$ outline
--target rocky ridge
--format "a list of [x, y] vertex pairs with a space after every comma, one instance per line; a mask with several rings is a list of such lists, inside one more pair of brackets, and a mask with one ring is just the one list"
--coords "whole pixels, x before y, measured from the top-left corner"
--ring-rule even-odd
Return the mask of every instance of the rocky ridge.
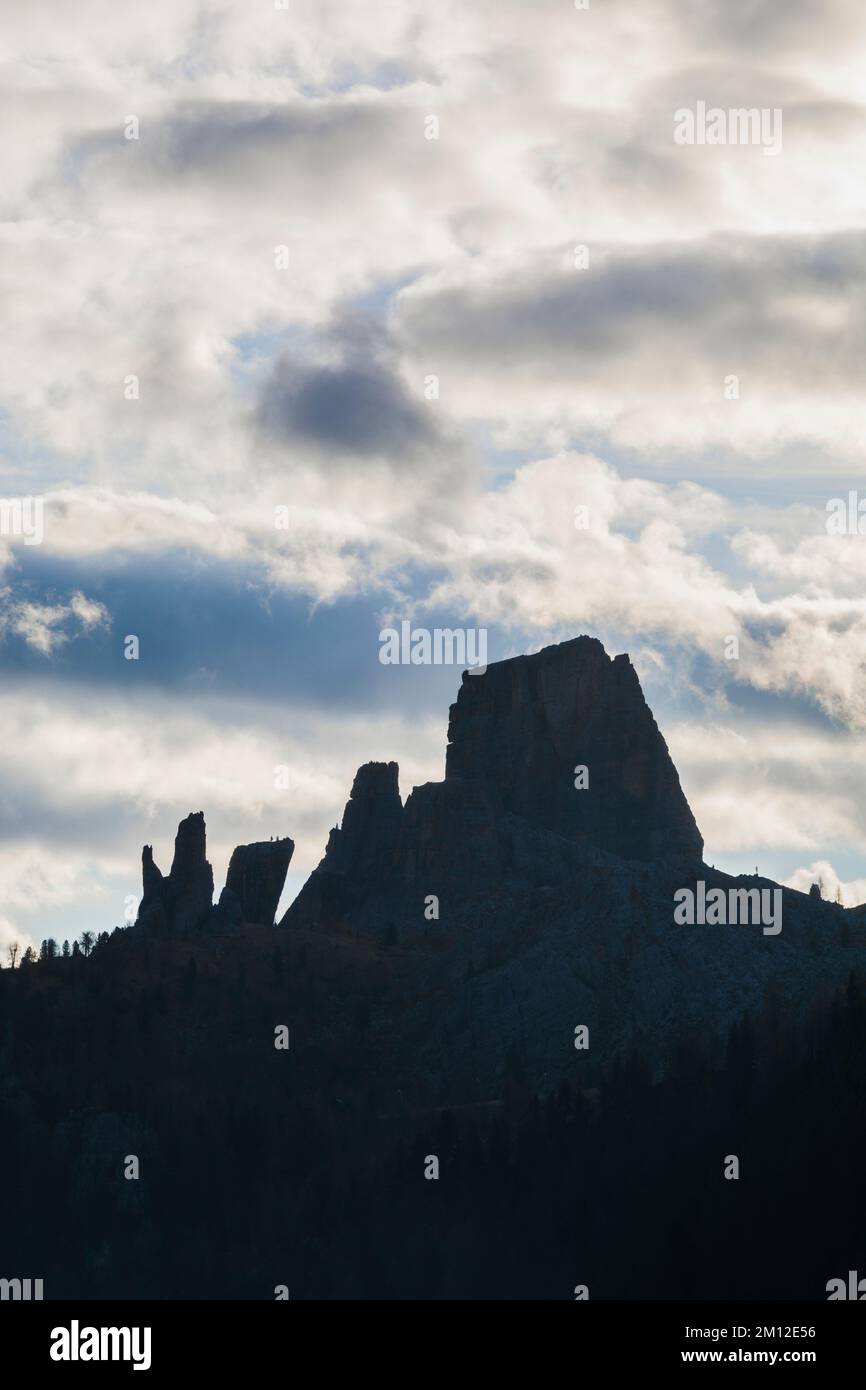
[[245, 925], [272, 926], [294, 848], [294, 842], [288, 838], [239, 846], [232, 854], [226, 882], [217, 905], [213, 906], [214, 874], [206, 855], [206, 827], [204, 813], [189, 814], [178, 826], [172, 869], [166, 878], [155, 863], [152, 846], [144, 846], [142, 853], [143, 892], [136, 925], [152, 933], [182, 936], [208, 929], [220, 930]]

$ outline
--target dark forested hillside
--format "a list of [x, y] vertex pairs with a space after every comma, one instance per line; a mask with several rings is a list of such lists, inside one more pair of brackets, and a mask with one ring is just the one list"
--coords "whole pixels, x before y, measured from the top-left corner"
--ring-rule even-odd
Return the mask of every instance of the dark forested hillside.
[[[865, 941], [862, 914], [751, 875], [733, 879], [701, 861], [703, 842], [631, 663], [585, 637], [466, 676], [450, 719], [446, 777], [400, 798], [396, 763], [364, 764], [322, 860], [278, 926], [274, 921], [294, 843], [287, 836], [238, 847], [217, 904], [203, 812], [182, 820], [166, 876], [145, 845], [141, 904], [136, 924], [58, 952], [52, 940], [0, 976], [0, 1095], [3, 1265], [44, 1279], [47, 1297], [273, 1298], [279, 1289], [296, 1298], [572, 1298], [576, 1288], [595, 1298], [823, 1298], [828, 1281], [866, 1264], [858, 1185], [864, 1164]], [[730, 920], [706, 909], [712, 898], [734, 914]]]
[[[866, 1159], [866, 1002], [857, 979], [804, 1018], [784, 1020], [771, 997], [758, 1015], [738, 1021], [721, 1047], [684, 1035], [664, 1079], [653, 1081], [656, 1059], [634, 1052], [604, 1070], [596, 1085], [584, 1086], [576, 1052], [572, 1079], [542, 1092], [529, 1084], [520, 1056], [506, 1058], [500, 1092], [472, 1105], [420, 1107], [373, 1080], [362, 1039], [376, 1027], [376, 1006], [369, 994], [400, 963], [362, 943], [254, 931], [228, 944], [148, 943], [124, 931], [100, 943], [89, 958], [44, 960], [0, 973], [0, 1106], [4, 1263], [45, 1278], [46, 1297], [272, 1298], [281, 1284], [296, 1298], [572, 1298], [579, 1284], [594, 1298], [825, 1298], [827, 1280], [866, 1266], [866, 1225], [859, 1193]], [[327, 1051], [328, 1018], [354, 1035], [354, 1047]], [[289, 1049], [275, 1048], [275, 1027], [290, 1022]], [[725, 1178], [726, 1159], [739, 1157], [738, 1179]], [[343, 991], [348, 973], [356, 983], [352, 1004]], [[131, 1156], [138, 1159], [138, 1178], [125, 1177]]]

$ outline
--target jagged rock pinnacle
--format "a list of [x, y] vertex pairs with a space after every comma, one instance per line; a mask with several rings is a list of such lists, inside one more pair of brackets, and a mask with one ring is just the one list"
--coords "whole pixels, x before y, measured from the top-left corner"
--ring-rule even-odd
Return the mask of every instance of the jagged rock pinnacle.
[[[237, 847], [231, 856], [224, 894], [230, 894], [238, 902], [241, 922], [272, 927], [294, 849], [293, 840], [286, 838], [268, 842], [259, 842]], [[225, 906], [221, 896], [220, 907]]]
[[[646, 703], [637, 676], [627, 656], [609, 657], [598, 640], [585, 636], [535, 653], [491, 664], [484, 674], [464, 674], [457, 700], [451, 707], [445, 781], [417, 787], [402, 806], [395, 763], [369, 763], [358, 770], [340, 829], [332, 830], [325, 856], [283, 919], [283, 924], [371, 924], [417, 913], [418, 896], [434, 893], [450, 900], [496, 897], [507, 883], [542, 884], [576, 873], [575, 854], [601, 854], [621, 860], [701, 862], [703, 843], [663, 738]], [[580, 788], [576, 780], [576, 769], [586, 769]]]
[[[483, 782], [495, 806], [570, 839], [584, 839], [623, 858], [643, 860], [680, 856], [701, 860], [703, 843], [664, 740], [645, 701], [636, 672], [625, 654], [611, 659], [599, 640], [585, 636], [534, 653], [490, 665], [484, 675], [465, 675], [457, 699], [450, 712], [446, 776]], [[586, 767], [586, 788], [575, 789], [575, 768]]]

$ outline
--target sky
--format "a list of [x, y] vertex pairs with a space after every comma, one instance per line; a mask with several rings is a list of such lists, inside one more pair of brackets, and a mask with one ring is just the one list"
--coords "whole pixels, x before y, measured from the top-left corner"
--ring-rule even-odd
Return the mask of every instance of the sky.
[[[859, 496], [866, 502], [866, 72], [866, 9], [856, 0], [478, 0], [292, 0], [31, 2], [5, 10], [0, 38], [0, 299], [0, 499], [42, 503], [42, 535], [6, 515], [0, 536], [0, 947], [122, 925], [139, 896], [142, 843], [167, 873], [178, 820], [203, 809], [218, 887], [235, 844], [287, 834], [297, 842], [284, 904], [319, 861], [361, 762], [396, 758], [402, 791], [443, 775], [448, 709], [460, 683], [459, 666], [383, 666], [378, 635], [389, 623], [486, 629], [490, 661], [588, 632], [634, 661], [715, 865], [866, 900], [866, 537], [857, 531]], [[680, 144], [677, 112], [719, 111], [723, 138]], [[731, 110], [767, 112], [781, 138], [737, 140]]]

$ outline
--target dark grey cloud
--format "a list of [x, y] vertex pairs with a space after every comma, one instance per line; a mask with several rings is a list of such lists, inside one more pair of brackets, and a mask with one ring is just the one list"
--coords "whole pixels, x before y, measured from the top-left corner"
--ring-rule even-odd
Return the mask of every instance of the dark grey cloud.
[[287, 353], [280, 357], [264, 387], [257, 411], [257, 425], [272, 442], [314, 450], [328, 457], [378, 457], [402, 464], [442, 442], [430, 410], [419, 390], [417, 398], [410, 394], [380, 333], [371, 320], [356, 316], [335, 325], [320, 348], [326, 355], [317, 361], [308, 354]]
[[767, 51], [772, 54], [809, 44], [821, 49], [832, 49], [854, 39], [863, 30], [863, 8], [846, 0], [764, 0], [673, 0], [671, 10], [686, 31], [700, 41], [753, 52]]
[[130, 179], [154, 179], [166, 185], [213, 183], [226, 189], [246, 187], [263, 195], [283, 191], [290, 194], [294, 177], [301, 175], [324, 182], [339, 176], [352, 179], [358, 165], [369, 165], [374, 151], [400, 131], [401, 123], [396, 111], [358, 100], [281, 103], [201, 100], [176, 103], [169, 111], [153, 118], [141, 114], [138, 141], [119, 140], [118, 129], [104, 130], [77, 137], [66, 148], [67, 167], [74, 172], [106, 160]]
[[[395, 710], [407, 702], [424, 711], [446, 710], [460, 676], [450, 667], [385, 666], [378, 660], [382, 610], [392, 605], [394, 597], [381, 591], [354, 595], [328, 605], [311, 605], [310, 600], [272, 588], [255, 566], [227, 565], [217, 558], [205, 561], [180, 552], [164, 553], [158, 566], [140, 557], [74, 561], [28, 552], [15, 575], [15, 593], [22, 602], [52, 603], [58, 594], [81, 588], [107, 608], [111, 620], [46, 657], [13, 633], [0, 634], [0, 659], [6, 683], [38, 679], [50, 686], [93, 686], [121, 693], [131, 690], [164, 691], [181, 702], [203, 696], [276, 702], [325, 710]], [[415, 620], [426, 626], [461, 626], [461, 616], [445, 612]], [[127, 633], [140, 637], [141, 660], [126, 662], [122, 649]], [[426, 588], [424, 576], [417, 577], [418, 594]]]
[[866, 234], [856, 231], [823, 237], [711, 237], [701, 242], [633, 248], [594, 248], [591, 270], [579, 272], [564, 270], [561, 257], [482, 284], [467, 284], [401, 297], [399, 320], [409, 350], [463, 364], [463, 370], [556, 379], [575, 371], [574, 388], [596, 379], [614, 390], [618, 361], [648, 382], [676, 370], [687, 376], [750, 369], [763, 383], [802, 384], [810, 392], [823, 385], [833, 393], [859, 389], [866, 361]]

